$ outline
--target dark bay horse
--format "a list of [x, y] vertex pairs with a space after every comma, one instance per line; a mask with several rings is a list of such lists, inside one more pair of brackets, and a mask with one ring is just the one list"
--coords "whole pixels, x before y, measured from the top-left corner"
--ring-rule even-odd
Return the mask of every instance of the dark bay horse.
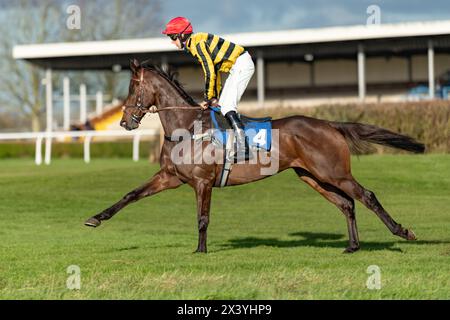
[[[352, 175], [350, 161], [351, 147], [360, 148], [364, 142], [383, 145], [422, 154], [426, 148], [412, 138], [377, 127], [364, 124], [326, 121], [303, 116], [293, 116], [272, 121], [273, 129], [279, 132], [279, 142], [273, 144], [271, 153], [278, 154], [278, 173], [290, 168], [295, 171], [299, 178], [340, 209], [346, 218], [350, 243], [344, 252], [349, 253], [357, 251], [360, 247], [355, 215], [355, 200], [362, 202], [367, 208], [374, 212], [392, 233], [407, 240], [416, 240], [415, 234], [397, 223], [382, 206], [373, 192], [360, 185]], [[206, 130], [210, 125], [210, 113], [202, 111], [198, 105], [169, 74], [153, 66], [142, 66], [134, 59], [131, 63], [132, 77], [130, 82], [129, 93], [124, 105], [121, 126], [129, 130], [136, 129], [144, 116], [148, 111], [158, 112], [166, 136], [170, 136], [178, 128], [190, 129], [196, 120], [201, 119]], [[86, 221], [86, 226], [97, 227], [103, 221], [111, 218], [124, 207], [131, 203], [166, 190], [176, 188], [184, 184], [190, 185], [196, 192], [199, 237], [197, 251], [207, 253], [207, 235], [212, 191], [221, 175], [223, 164], [190, 164], [175, 164], [171, 158], [171, 151], [178, 143], [167, 139], [162, 146], [160, 161], [160, 170], [148, 182], [127, 194], [117, 203]], [[261, 173], [262, 163], [244, 163], [234, 164], [226, 186], [232, 186], [253, 182], [268, 177]], [[203, 141], [207, 146], [211, 142]], [[223, 152], [220, 148], [215, 152]]]

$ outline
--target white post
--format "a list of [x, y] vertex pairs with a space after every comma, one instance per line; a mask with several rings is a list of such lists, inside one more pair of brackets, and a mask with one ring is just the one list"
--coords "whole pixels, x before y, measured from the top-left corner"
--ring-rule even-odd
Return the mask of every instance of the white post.
[[103, 108], [103, 92], [99, 91], [98, 91], [96, 95], [96, 115], [98, 116], [102, 114]]
[[45, 156], [45, 163], [46, 165], [50, 165], [51, 161], [51, 157], [52, 143], [52, 139], [50, 135], [47, 135], [46, 139]]
[[68, 77], [64, 77], [63, 82], [63, 104], [64, 112], [63, 110], [64, 115], [63, 128], [66, 132], [70, 130], [70, 81]]
[[38, 166], [42, 164], [42, 142], [43, 138], [44, 137], [40, 136], [36, 138], [35, 156], [35, 162]]
[[410, 56], [407, 58], [408, 66], [408, 80], [411, 84], [413, 81], [413, 67], [412, 56]]
[[167, 56], [162, 56], [161, 63], [161, 67], [164, 71], [168, 71], [169, 67], [168, 60]]
[[428, 70], [429, 90], [429, 95], [430, 99], [434, 99], [435, 97], [435, 83], [434, 62], [434, 50], [433, 41], [429, 39], [428, 46]]
[[83, 124], [85, 124], [87, 120], [87, 91], [86, 86], [85, 84], [81, 84], [80, 87], [80, 122]]
[[258, 104], [260, 108], [264, 108], [265, 98], [265, 83], [264, 64], [265, 64], [263, 56], [261, 52], [258, 53], [257, 62], [257, 88]]
[[50, 135], [53, 129], [53, 98], [52, 75], [52, 70], [47, 68], [45, 77], [46, 95], [46, 131], [47, 133], [45, 149], [45, 165], [49, 165], [51, 161], [51, 151], [52, 143]]
[[92, 138], [92, 136], [91, 135], [87, 135], [86, 137], [85, 135], [84, 146], [84, 162], [86, 163], [90, 163], [90, 146]]
[[312, 61], [309, 63], [310, 69], [310, 86], [313, 87], [315, 86], [315, 81], [316, 83], [315, 78], [316, 78], [315, 73], [315, 63], [316, 62]]
[[47, 68], [46, 73], [45, 81], [46, 91], [46, 122], [47, 127], [46, 128], [47, 132], [51, 132], [53, 127], [53, 97], [52, 76], [52, 70]]
[[358, 48], [357, 61], [358, 59], [358, 84], [359, 100], [363, 103], [366, 97], [366, 89], [365, 68], [365, 54], [363, 45], [359, 45]]
[[140, 134], [136, 134], [134, 137], [133, 142], [133, 160], [134, 162], [138, 162], [139, 160], [139, 156], [140, 138]]

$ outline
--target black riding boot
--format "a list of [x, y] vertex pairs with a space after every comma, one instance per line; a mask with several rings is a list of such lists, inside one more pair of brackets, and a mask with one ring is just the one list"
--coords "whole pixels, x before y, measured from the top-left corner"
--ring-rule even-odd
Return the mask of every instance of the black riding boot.
[[245, 135], [244, 128], [236, 112], [234, 111], [229, 111], [225, 116], [233, 128], [236, 136], [236, 151], [235, 160], [239, 161], [246, 160], [250, 160], [250, 152], [248, 143]]

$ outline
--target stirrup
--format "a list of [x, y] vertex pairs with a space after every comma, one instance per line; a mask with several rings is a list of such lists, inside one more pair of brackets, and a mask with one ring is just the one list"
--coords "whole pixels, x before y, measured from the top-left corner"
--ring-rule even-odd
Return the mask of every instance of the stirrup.
[[250, 151], [249, 144], [245, 135], [244, 127], [242, 124], [238, 115], [235, 111], [229, 111], [225, 116], [230, 123], [234, 131], [235, 139], [236, 137], [236, 142], [234, 148], [234, 155], [235, 161], [250, 160], [252, 156]]
[[252, 154], [249, 146], [248, 139], [245, 135], [245, 133], [243, 129], [238, 129], [243, 131], [240, 132], [242, 133], [235, 132], [236, 141], [234, 151], [234, 160], [238, 162], [242, 161], [246, 161], [252, 159]]

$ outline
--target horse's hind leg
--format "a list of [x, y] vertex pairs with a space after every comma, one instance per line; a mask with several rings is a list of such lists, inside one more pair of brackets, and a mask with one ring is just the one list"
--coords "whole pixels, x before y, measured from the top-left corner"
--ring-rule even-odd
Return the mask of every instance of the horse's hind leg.
[[160, 171], [152, 177], [150, 181], [142, 186], [135, 189], [127, 194], [119, 201], [112, 206], [106, 209], [99, 214], [92, 217], [88, 219], [85, 223], [86, 226], [93, 227], [98, 227], [101, 223], [101, 221], [110, 219], [118, 212], [130, 203], [135, 202], [141, 199], [158, 193], [165, 190], [170, 189], [176, 188], [183, 184], [177, 177], [170, 174], [164, 171]]
[[345, 192], [353, 198], [358, 200], [363, 203], [366, 207], [374, 212], [383, 222], [393, 234], [403, 238], [407, 240], [416, 240], [416, 237], [413, 231], [404, 228], [393, 219], [385, 209], [381, 205], [373, 192], [364, 188], [357, 182], [353, 178], [340, 180], [335, 185], [339, 188]]
[[344, 253], [352, 253], [356, 251], [360, 248], [355, 213], [355, 207], [354, 200], [343, 192], [332, 185], [323, 183], [306, 170], [299, 168], [295, 168], [294, 170], [300, 178], [318, 192], [324, 197], [339, 208], [346, 217], [349, 239], [349, 246], [345, 249]]

